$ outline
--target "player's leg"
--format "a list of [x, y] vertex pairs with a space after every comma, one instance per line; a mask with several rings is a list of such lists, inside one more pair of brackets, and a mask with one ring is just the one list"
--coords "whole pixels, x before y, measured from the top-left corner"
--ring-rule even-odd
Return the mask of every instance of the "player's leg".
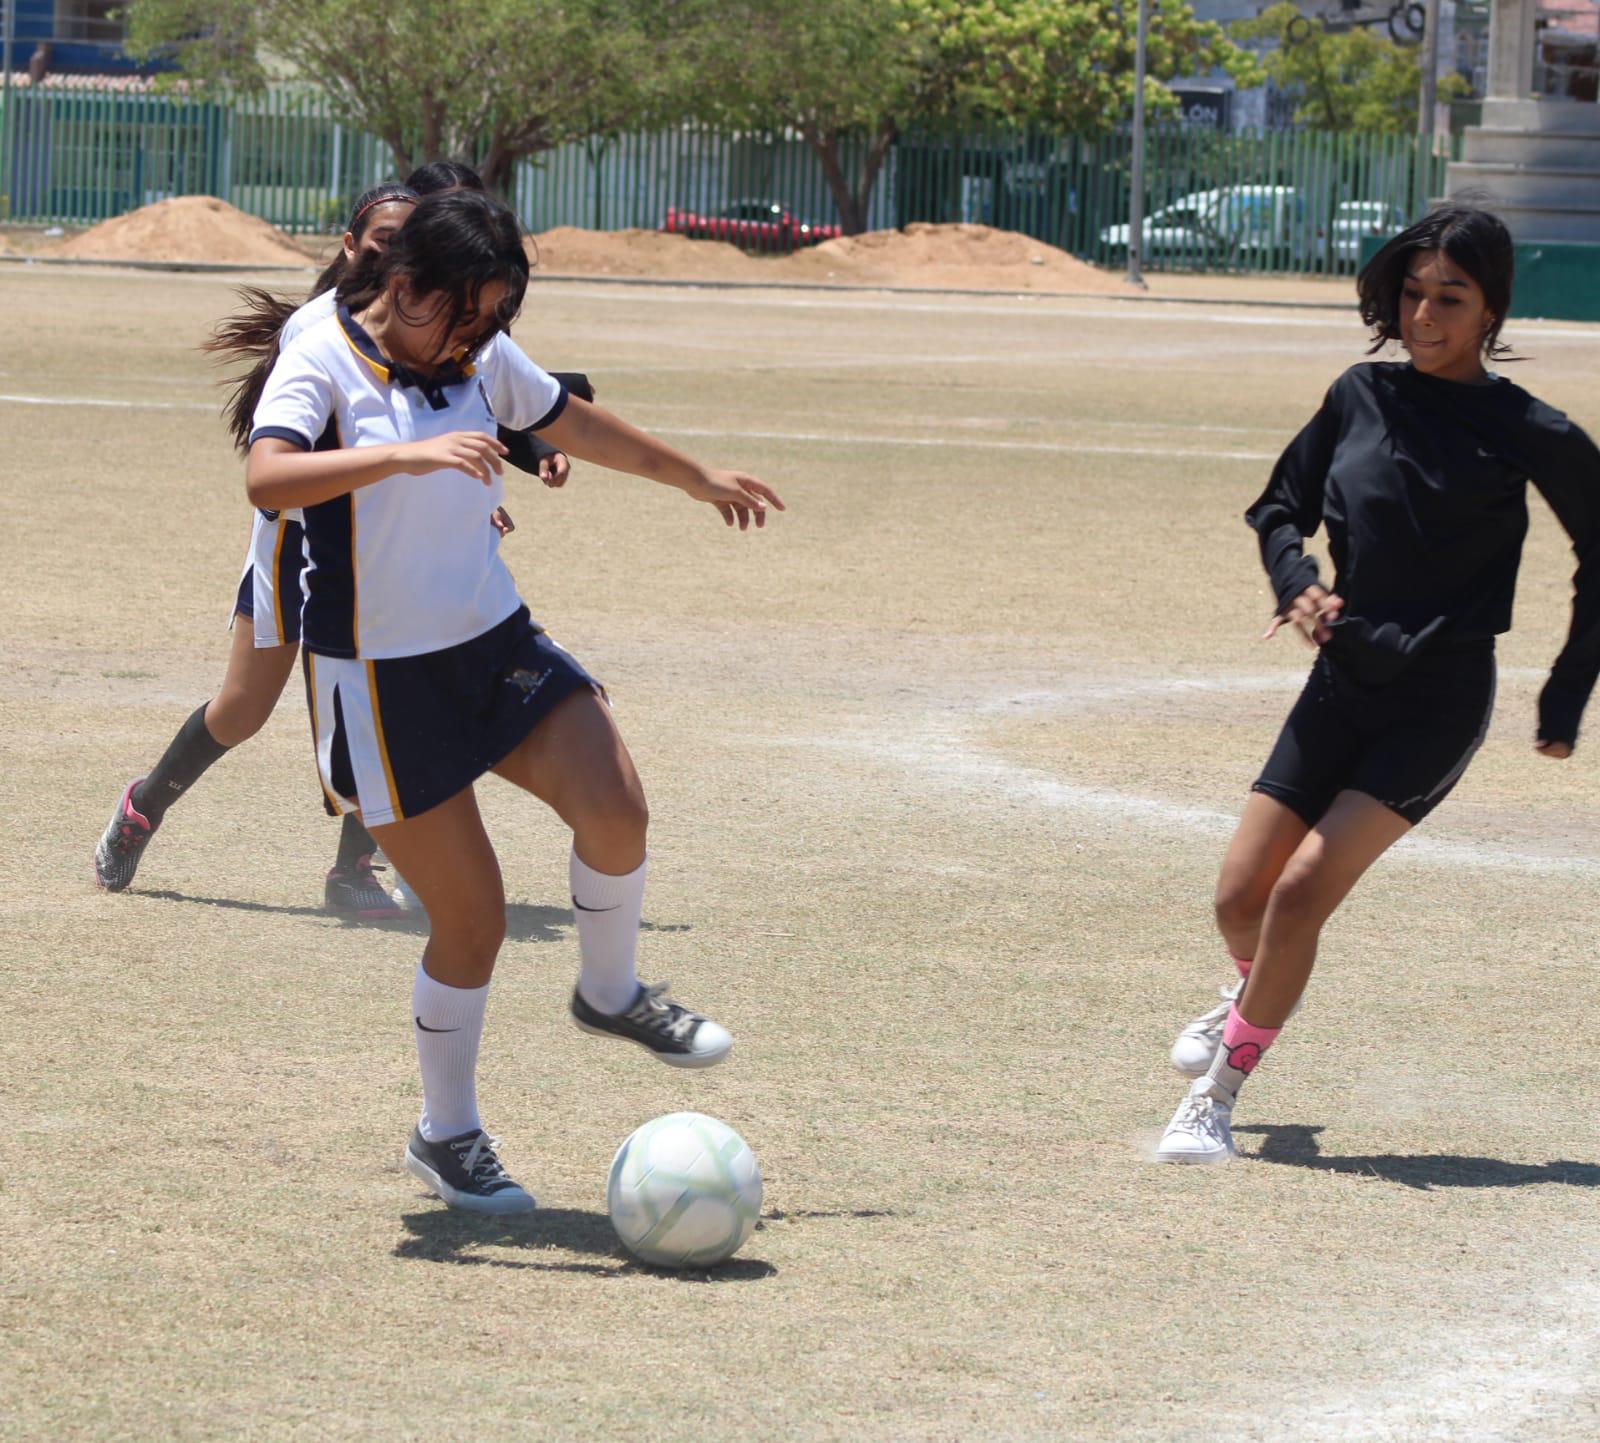
[[150, 773], [127, 784], [95, 852], [96, 881], [106, 890], [121, 891], [131, 884], [144, 850], [169, 809], [224, 754], [259, 731], [273, 711], [294, 666], [297, 644], [256, 647], [249, 618], [241, 613], [234, 626], [225, 678], [216, 696], [194, 711], [184, 722]]
[[1161, 1161], [1216, 1162], [1232, 1156], [1231, 1114], [1239, 1088], [1274, 1041], [1297, 1004], [1312, 970], [1322, 927], [1372, 863], [1407, 832], [1414, 823], [1385, 804], [1359, 791], [1340, 791], [1326, 813], [1297, 846], [1270, 890], [1256, 956], [1240, 998], [1229, 1009], [1218, 1053], [1206, 1075], [1196, 1080], [1174, 1116], [1156, 1154]]
[[568, 695], [493, 771], [547, 803], [574, 832], [569, 874], [582, 969], [570, 1003], [573, 1021], [585, 1031], [637, 1042], [670, 1066], [703, 1067], [723, 1060], [733, 1044], [724, 1028], [667, 997], [664, 985], [641, 985], [636, 974], [636, 952], [645, 882], [648, 809], [640, 780], [607, 705], [592, 689], [585, 687]]
[[498, 865], [470, 787], [420, 815], [373, 829], [373, 835], [408, 877], [428, 911], [432, 930], [413, 981], [412, 1016], [423, 1089], [422, 1114], [406, 1149], [404, 1166], [447, 1202], [466, 1210], [499, 1214], [531, 1211], [534, 1199], [506, 1174], [479, 1116], [475, 1080], [489, 984], [505, 928], [504, 898]]
[[1172, 1067], [1182, 1075], [1198, 1078], [1208, 1070], [1220, 1044], [1223, 1027], [1231, 1006], [1240, 993], [1256, 952], [1261, 924], [1273, 886], [1310, 826], [1291, 806], [1261, 791], [1251, 793], [1223, 860], [1215, 895], [1215, 919], [1238, 976], [1219, 989], [1221, 1002], [1190, 1022], [1177, 1037], [1170, 1052]]

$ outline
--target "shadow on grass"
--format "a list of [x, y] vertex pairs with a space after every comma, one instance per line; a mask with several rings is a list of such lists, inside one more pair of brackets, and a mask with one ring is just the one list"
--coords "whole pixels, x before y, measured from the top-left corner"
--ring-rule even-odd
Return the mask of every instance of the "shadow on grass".
[[1543, 1164], [1521, 1164], [1493, 1158], [1448, 1154], [1325, 1156], [1316, 1137], [1323, 1129], [1317, 1125], [1250, 1125], [1234, 1127], [1235, 1134], [1258, 1134], [1264, 1139], [1254, 1158], [1259, 1161], [1353, 1175], [1368, 1176], [1421, 1190], [1455, 1187], [1482, 1188], [1557, 1184], [1589, 1188], [1600, 1188], [1600, 1164], [1559, 1159]]
[[[516, 1218], [479, 1217], [443, 1209], [407, 1214], [400, 1219], [410, 1234], [393, 1249], [396, 1258], [463, 1265], [582, 1273], [603, 1277], [620, 1277], [635, 1273], [694, 1283], [727, 1283], [752, 1281], [776, 1275], [778, 1269], [768, 1262], [737, 1257], [710, 1269], [666, 1269], [644, 1264], [625, 1253], [605, 1214], [578, 1209], [543, 1208]], [[606, 1260], [589, 1262], [542, 1258], [537, 1254], [558, 1249]], [[508, 1249], [532, 1256], [507, 1256], [476, 1251], [483, 1248]]]
[[[258, 913], [313, 918], [335, 923], [344, 928], [358, 928], [405, 935], [428, 936], [429, 927], [425, 916], [413, 913], [403, 914], [393, 919], [367, 919], [339, 916], [317, 906], [272, 904], [240, 899], [191, 895], [172, 890], [152, 890], [132, 894], [143, 898]], [[571, 911], [565, 908], [523, 903], [508, 903], [506, 909], [506, 940], [513, 942], [547, 942], [561, 940], [571, 931], [573, 924]], [[689, 924], [655, 924], [647, 920], [641, 923], [641, 931], [663, 934], [691, 931]]]

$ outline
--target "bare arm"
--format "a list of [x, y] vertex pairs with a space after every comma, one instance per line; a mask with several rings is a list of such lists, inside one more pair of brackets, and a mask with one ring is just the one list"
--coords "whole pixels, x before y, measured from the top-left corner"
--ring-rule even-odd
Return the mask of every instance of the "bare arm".
[[251, 504], [269, 510], [309, 506], [330, 500], [399, 474], [423, 475], [436, 470], [457, 469], [478, 477], [487, 486], [499, 471], [505, 449], [497, 439], [477, 432], [454, 432], [423, 442], [309, 452], [277, 436], [264, 437], [252, 443], [247, 460], [246, 491]]
[[596, 406], [572, 395], [556, 420], [541, 429], [539, 435], [569, 455], [679, 489], [692, 498], [715, 506], [728, 524], [747, 528], [752, 517], [758, 527], [764, 525], [768, 502], [780, 511], [787, 508], [770, 486], [743, 472], [710, 468]]

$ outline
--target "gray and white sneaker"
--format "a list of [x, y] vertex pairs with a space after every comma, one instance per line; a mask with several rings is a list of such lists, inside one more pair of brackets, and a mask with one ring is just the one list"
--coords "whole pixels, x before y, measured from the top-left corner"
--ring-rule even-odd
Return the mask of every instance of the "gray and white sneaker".
[[[1221, 1046], [1224, 1027], [1232, 1005], [1242, 993], [1245, 979], [1240, 978], [1234, 984], [1218, 987], [1221, 1003], [1190, 1023], [1182, 1030], [1172, 1046], [1170, 1054], [1172, 1068], [1181, 1075], [1193, 1078], [1206, 1076]], [[1291, 1019], [1300, 1009], [1302, 999], [1295, 1004], [1290, 1014]]]
[[452, 1208], [491, 1215], [524, 1214], [535, 1210], [535, 1199], [506, 1174], [495, 1150], [498, 1141], [481, 1128], [436, 1142], [425, 1140], [418, 1127], [413, 1133], [404, 1156], [404, 1167]]
[[153, 836], [155, 828], [132, 804], [132, 794], [143, 778], [128, 782], [96, 847], [94, 861], [96, 882], [101, 889], [114, 892], [126, 889], [133, 880], [144, 850]]
[[720, 1024], [689, 1010], [666, 995], [669, 985], [665, 982], [652, 985], [640, 984], [634, 1002], [622, 1013], [613, 1015], [600, 1012], [585, 1001], [575, 987], [569, 1008], [574, 1024], [586, 1032], [635, 1042], [653, 1053], [662, 1063], [679, 1068], [701, 1068], [715, 1065], [726, 1057], [732, 1046], [732, 1037]]
[[1231, 1113], [1235, 1097], [1212, 1078], [1202, 1077], [1195, 1080], [1170, 1122], [1155, 1153], [1157, 1162], [1192, 1164], [1225, 1163], [1237, 1155], [1231, 1131]]

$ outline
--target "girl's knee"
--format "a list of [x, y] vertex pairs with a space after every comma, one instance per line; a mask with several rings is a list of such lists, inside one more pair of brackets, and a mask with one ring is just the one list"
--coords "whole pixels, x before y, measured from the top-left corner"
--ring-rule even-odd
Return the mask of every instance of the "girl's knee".
[[1336, 884], [1325, 870], [1313, 864], [1290, 863], [1272, 889], [1270, 905], [1275, 916], [1284, 920], [1295, 919], [1319, 924], [1330, 915], [1344, 894], [1344, 889]]
[[597, 789], [588, 799], [582, 810], [582, 830], [590, 833], [599, 832], [616, 841], [635, 841], [642, 844], [648, 831], [649, 809], [642, 788], [635, 779], [618, 778], [613, 784]]
[[235, 692], [225, 688], [207, 707], [205, 717], [206, 728], [221, 746], [234, 747], [255, 736], [266, 724], [276, 703], [276, 696], [269, 703], [244, 693]]
[[503, 896], [495, 906], [486, 900], [469, 908], [429, 909], [430, 947], [459, 963], [482, 969], [491, 967], [504, 941], [506, 928]]
[[1237, 882], [1225, 877], [1219, 882], [1214, 900], [1214, 912], [1218, 928], [1226, 936], [1259, 927], [1265, 912], [1267, 892], [1251, 881]]

